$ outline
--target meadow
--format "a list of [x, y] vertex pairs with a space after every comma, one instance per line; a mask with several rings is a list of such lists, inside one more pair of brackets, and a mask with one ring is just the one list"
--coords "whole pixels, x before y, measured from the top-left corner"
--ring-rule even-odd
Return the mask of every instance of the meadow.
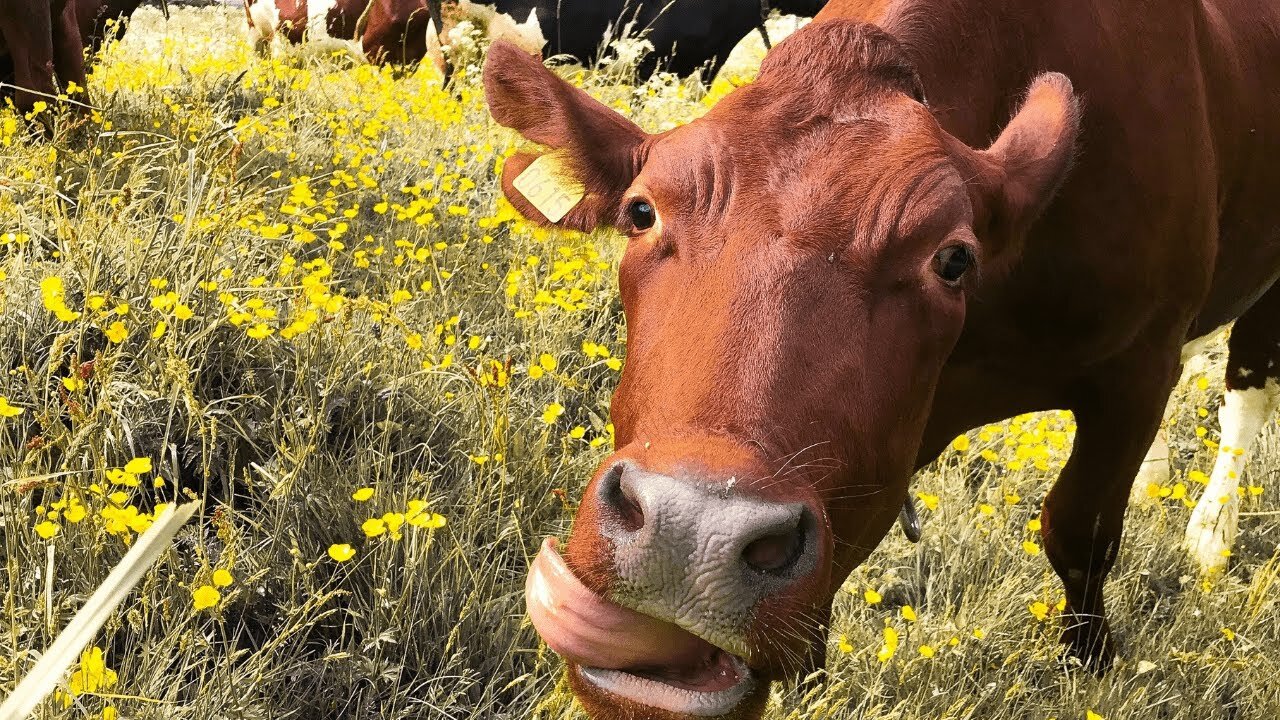
[[[565, 536], [583, 485], [612, 444], [607, 404], [625, 358], [626, 336], [614, 279], [624, 240], [613, 234], [552, 233], [526, 225], [498, 195], [497, 170], [519, 141], [488, 118], [479, 81], [480, 47], [462, 51], [459, 76], [447, 90], [432, 68], [392, 70], [302, 51], [260, 59], [246, 43], [238, 9], [175, 9], [170, 22], [144, 7], [122, 43], [109, 45], [93, 66], [89, 89], [68, 89], [95, 109], [79, 115], [52, 101], [38, 111], [54, 130], [44, 141], [12, 109], [0, 110], [0, 547], [3, 560], [0, 695], [6, 695], [164, 503], [199, 498], [204, 509], [86, 651], [61, 692], [43, 704], [37, 718], [577, 718], [557, 657], [542, 646], [523, 614], [523, 584], [528, 562], [545, 535]], [[1072, 446], [1070, 413], [1023, 416], [964, 435], [913, 481], [925, 538], [914, 546], [895, 529], [837, 597], [827, 670], [802, 685], [776, 688], [769, 718], [1125, 720], [1242, 720], [1280, 717], [1280, 437], [1270, 424], [1245, 478], [1241, 540], [1224, 575], [1199, 577], [1178, 545], [1215, 454], [1223, 345], [1221, 338], [1173, 394], [1169, 424], [1174, 470], [1168, 483], [1138, 488], [1108, 598], [1122, 659], [1100, 679], [1074, 666], [1057, 644], [1061, 589], [1039, 546], [1038, 507]], [[662, 76], [637, 86], [627, 65], [559, 71], [652, 131], [694, 118], [752, 73], [761, 51], [755, 42], [710, 87]]]

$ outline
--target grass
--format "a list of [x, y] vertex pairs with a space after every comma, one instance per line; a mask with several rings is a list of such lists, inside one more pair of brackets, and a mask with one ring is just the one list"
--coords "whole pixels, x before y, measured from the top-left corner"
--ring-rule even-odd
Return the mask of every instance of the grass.
[[[56, 135], [39, 142], [12, 111], [0, 112], [0, 392], [0, 512], [4, 569], [0, 694], [8, 693], [147, 524], [158, 503], [199, 497], [205, 509], [100, 634], [62, 694], [41, 706], [39, 718], [569, 718], [577, 712], [560, 678], [561, 666], [523, 619], [522, 579], [542, 536], [566, 533], [581, 486], [609, 448], [608, 401], [626, 345], [614, 278], [622, 242], [613, 235], [550, 234], [525, 225], [497, 200], [495, 168], [517, 140], [487, 119], [474, 63], [451, 92], [427, 69], [398, 73], [304, 53], [262, 61], [245, 45], [238, 11], [176, 8], [169, 24], [145, 8], [123, 42], [108, 48], [92, 70], [89, 118], [46, 108]], [[1130, 510], [1125, 544], [1108, 590], [1123, 659], [1102, 679], [1074, 669], [1056, 644], [1059, 587], [1029, 527], [1071, 441], [1071, 417], [1051, 412], [977, 430], [916, 478], [926, 533], [918, 546], [893, 532], [838, 596], [827, 673], [811, 686], [777, 689], [770, 717], [948, 718], [1267, 719], [1280, 715], [1279, 501], [1280, 446], [1270, 426], [1248, 472], [1242, 539], [1227, 575], [1204, 582], [1177, 549], [1199, 475], [1212, 467], [1223, 344], [1217, 343], [1205, 374], [1192, 374], [1173, 396], [1170, 424], [1175, 477]], [[665, 77], [633, 88], [624, 69], [564, 73], [653, 131], [693, 117], [752, 72], [749, 50], [709, 91]]]

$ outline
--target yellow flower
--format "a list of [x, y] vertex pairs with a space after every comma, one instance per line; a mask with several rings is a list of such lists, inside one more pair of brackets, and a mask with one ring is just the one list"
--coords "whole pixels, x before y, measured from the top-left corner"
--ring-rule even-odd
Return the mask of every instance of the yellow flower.
[[900, 611], [903, 618], [908, 621], [913, 622], [917, 620], [917, 616], [913, 608], [909, 605], [905, 605], [901, 607]]
[[64, 388], [70, 392], [78, 391], [84, 387], [84, 381], [74, 376], [61, 378], [61, 382]]
[[408, 522], [417, 527], [432, 529], [442, 528], [447, 524], [445, 518], [439, 514], [427, 511], [427, 503], [423, 500], [415, 499], [409, 501], [406, 516]]
[[137, 475], [145, 474], [151, 472], [153, 468], [152, 462], [149, 457], [139, 457], [130, 460], [123, 468], [125, 472]]
[[1026, 528], [1030, 531], [1035, 532], [1039, 532], [1042, 528], [1042, 521], [1038, 518], [1033, 518], [1026, 523]]
[[400, 529], [405, 522], [405, 516], [400, 513], [387, 512], [381, 518], [385, 524], [390, 537], [394, 540], [398, 540], [401, 538]]
[[358, 502], [366, 502], [374, 496], [375, 492], [373, 488], [367, 487], [362, 487], [352, 493], [352, 499]]
[[544, 353], [539, 356], [538, 365], [547, 372], [552, 372], [556, 370], [558, 365], [556, 358], [549, 354]]
[[970, 440], [968, 436], [962, 435], [955, 438], [952, 442], [952, 448], [958, 452], [964, 452], [968, 450], [970, 446]]
[[53, 538], [60, 531], [60, 526], [50, 521], [46, 520], [34, 526], [35, 532], [43, 539], [47, 540]]
[[387, 532], [387, 527], [385, 521], [379, 518], [370, 518], [363, 523], [361, 528], [367, 537], [372, 538], [377, 537]]
[[218, 587], [226, 587], [232, 584], [234, 579], [231, 573], [225, 569], [217, 569], [212, 575], [212, 584]]
[[920, 646], [918, 650], [920, 655], [925, 658], [931, 658], [935, 656], [936, 652], [935, 648], [929, 645], [925, 644]]
[[165, 334], [167, 327], [167, 323], [164, 321], [158, 321], [152, 332], [150, 337], [153, 339], [159, 339]]
[[1101, 715], [1095, 712], [1091, 709], [1086, 710], [1086, 720], [1105, 720]]
[[985, 638], [986, 633], [982, 628], [976, 627], [972, 632], [973, 637], [980, 640]]
[[126, 326], [121, 321], [115, 321], [103, 332], [110, 342], [117, 344], [123, 343], [127, 339], [129, 332]]
[[119, 717], [118, 712], [112, 705], [108, 705], [104, 707], [102, 714], [102, 720], [118, 720]]
[[863, 596], [865, 601], [868, 605], [874, 605], [878, 604], [882, 601], [882, 597], [878, 592], [873, 589], [869, 589], [864, 592]]
[[114, 485], [120, 485], [130, 487], [139, 487], [139, 481], [137, 476], [129, 472], [125, 469], [114, 468], [106, 471], [106, 477], [109, 482]]
[[1028, 555], [1038, 555], [1041, 551], [1040, 546], [1034, 542], [1030, 541], [1024, 541], [1022, 544], [1022, 548]]
[[1038, 620], [1042, 621], [1046, 619], [1049, 609], [1048, 605], [1041, 601], [1037, 601], [1032, 603], [1028, 606], [1029, 612]]
[[193, 608], [197, 611], [199, 611], [216, 606], [221, 598], [221, 593], [215, 588], [209, 585], [204, 585], [192, 592]]
[[852, 652], [854, 648], [848, 641], [846, 635], [841, 634], [838, 639], [838, 648], [841, 653], [847, 654]]
[[564, 413], [564, 407], [558, 403], [552, 402], [545, 408], [541, 418], [543, 423], [550, 425], [555, 423], [558, 418]]
[[884, 630], [884, 643], [877, 654], [877, 658], [882, 662], [888, 662], [894, 655], [898, 646], [898, 632], [892, 627], [886, 626]]
[[333, 544], [328, 549], [328, 555], [337, 562], [341, 563], [351, 559], [357, 553], [350, 544], [342, 543], [344, 544]]
[[939, 501], [939, 496], [923, 492], [917, 492], [917, 497], [921, 500], [925, 507], [931, 511], [936, 511]]
[[1221, 631], [1225, 638], [1229, 641], [1234, 641], [1236, 634], [1232, 629], [1226, 627], [1222, 627]]
[[25, 410], [24, 408], [10, 404], [7, 398], [3, 396], [0, 396], [0, 417], [11, 418], [22, 414]]
[[[68, 680], [67, 689], [72, 696], [76, 696], [86, 693], [93, 693], [110, 688], [116, 685], [118, 681], [117, 673], [106, 666], [101, 648], [94, 646], [82, 652], [79, 667]], [[69, 697], [64, 703], [70, 707]]]

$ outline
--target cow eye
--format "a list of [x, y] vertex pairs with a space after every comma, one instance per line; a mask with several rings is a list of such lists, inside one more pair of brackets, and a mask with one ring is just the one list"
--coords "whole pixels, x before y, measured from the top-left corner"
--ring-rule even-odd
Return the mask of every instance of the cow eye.
[[627, 210], [630, 221], [635, 229], [639, 231], [644, 231], [653, 227], [656, 221], [656, 212], [651, 204], [643, 200], [633, 200], [628, 206]]
[[967, 246], [961, 245], [953, 245], [938, 251], [934, 257], [933, 264], [934, 272], [945, 282], [951, 285], [957, 284], [963, 276], [974, 264], [974, 256]]

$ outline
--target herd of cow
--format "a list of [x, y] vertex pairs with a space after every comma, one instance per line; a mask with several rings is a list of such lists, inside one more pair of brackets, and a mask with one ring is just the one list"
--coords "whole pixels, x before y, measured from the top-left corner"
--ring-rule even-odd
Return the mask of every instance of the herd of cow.
[[[250, 37], [259, 51], [268, 52], [274, 44], [336, 41], [360, 57], [378, 63], [409, 64], [430, 60], [447, 72], [443, 49], [451, 30], [467, 19], [484, 26], [492, 39], [507, 38], [532, 54], [567, 55], [589, 64], [597, 60], [610, 39], [641, 35], [654, 47], [638, 66], [642, 77], [661, 67], [685, 76], [703, 67], [713, 76], [735, 45], [754, 29], [762, 27], [771, 10], [812, 17], [827, 0], [728, 0], [711, 4], [697, 0], [498, 0], [484, 5], [463, 0], [243, 0]], [[18, 109], [28, 111], [40, 97], [49, 96], [72, 84], [85, 87], [85, 54], [94, 55], [109, 33], [122, 36], [128, 18], [145, 0], [7, 0], [0, 4], [0, 83], [13, 92]]]

